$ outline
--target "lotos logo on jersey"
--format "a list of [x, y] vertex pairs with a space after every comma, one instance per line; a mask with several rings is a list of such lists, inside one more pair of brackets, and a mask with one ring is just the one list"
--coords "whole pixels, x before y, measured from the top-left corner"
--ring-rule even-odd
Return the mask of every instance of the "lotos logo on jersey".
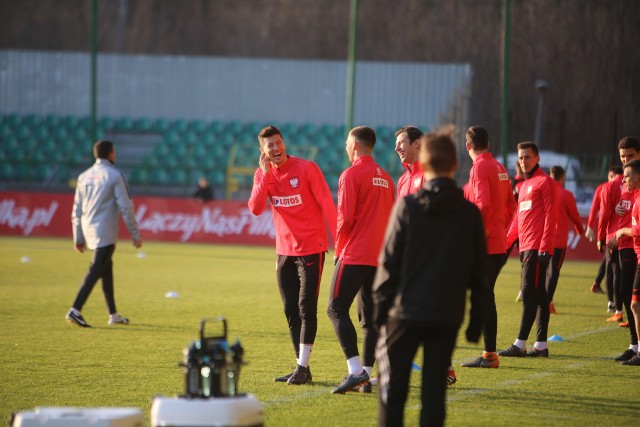
[[531, 200], [527, 200], [520, 203], [520, 211], [524, 211], [531, 210], [532, 206], [532, 202]]
[[290, 207], [297, 206], [302, 204], [302, 200], [301, 195], [298, 194], [296, 195], [281, 197], [276, 196], [272, 197], [272, 205], [275, 207]]
[[299, 179], [296, 177], [292, 178], [291, 177], [290, 181], [289, 181], [292, 188], [297, 188], [299, 185]]
[[499, 180], [504, 181], [508, 181], [509, 179], [508, 174], [506, 173], [499, 173], [498, 176]]
[[379, 186], [383, 187], [388, 188], [388, 184], [387, 180], [380, 178], [374, 178], [376, 177], [372, 178], [374, 187], [375, 186]]

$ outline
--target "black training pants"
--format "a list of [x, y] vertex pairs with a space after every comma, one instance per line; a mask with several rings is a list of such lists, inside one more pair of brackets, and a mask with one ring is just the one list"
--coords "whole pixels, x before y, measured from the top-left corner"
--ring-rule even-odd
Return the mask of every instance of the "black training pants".
[[508, 256], [507, 254], [490, 254], [488, 257], [488, 273], [491, 286], [491, 296], [488, 301], [487, 307], [487, 311], [483, 327], [484, 351], [489, 352], [496, 352], [497, 327], [497, 308], [495, 302], [495, 296], [494, 291], [497, 278], [502, 268], [505, 264]]
[[335, 268], [330, 291], [327, 313], [347, 360], [359, 355], [357, 345], [357, 334], [349, 313], [353, 301], [357, 296], [357, 308], [358, 316], [363, 332], [363, 366], [373, 366], [375, 359], [375, 348], [377, 340], [377, 333], [372, 323], [373, 311], [372, 286], [376, 271], [376, 266], [360, 265], [345, 265], [339, 260]]
[[317, 304], [321, 279], [325, 257], [325, 252], [302, 256], [295, 256], [277, 255], [276, 275], [292, 342], [297, 357], [299, 357], [299, 349], [300, 343], [307, 344], [314, 344], [317, 328]]
[[548, 329], [549, 317], [549, 302], [546, 291], [545, 284], [545, 273], [548, 266], [548, 262], [541, 262], [538, 256], [538, 250], [527, 250], [520, 253], [521, 267], [521, 289], [522, 293], [523, 307], [520, 330], [518, 335], [518, 339], [523, 340], [527, 340], [534, 322], [537, 324], [536, 342], [546, 342]]
[[634, 249], [630, 248], [623, 249], [619, 249], [620, 277], [620, 293], [622, 302], [625, 309], [629, 325], [630, 339], [632, 345], [638, 345], [638, 337], [637, 337], [633, 311], [631, 310], [632, 294], [634, 284], [635, 274], [637, 266], [637, 258]]
[[113, 280], [113, 267], [112, 256], [115, 250], [115, 244], [110, 245], [98, 248], [94, 251], [94, 255], [87, 274], [80, 288], [76, 298], [73, 304], [73, 308], [81, 311], [89, 296], [98, 280], [102, 278], [102, 287], [109, 313], [113, 314], [117, 312], [115, 302]]
[[459, 328], [453, 327], [432, 327], [418, 326], [390, 317], [381, 328], [376, 353], [380, 375], [378, 417], [378, 426], [402, 426], [404, 421], [404, 408], [408, 394], [408, 389], [413, 360], [419, 346], [423, 346], [422, 392], [421, 398], [422, 406], [420, 417], [420, 426], [444, 426], [445, 415], [446, 379]]

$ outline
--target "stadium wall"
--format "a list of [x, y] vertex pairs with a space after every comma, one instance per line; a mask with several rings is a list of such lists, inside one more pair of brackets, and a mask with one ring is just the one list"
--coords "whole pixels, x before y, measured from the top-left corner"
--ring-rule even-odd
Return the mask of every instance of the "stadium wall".
[[[100, 54], [98, 60], [97, 116], [133, 117], [252, 122], [278, 122], [343, 125], [345, 118], [346, 61], [312, 60], [290, 60], [255, 58], [192, 57], [187, 56]], [[409, 123], [433, 130], [443, 121], [456, 121], [450, 111], [458, 111], [457, 120], [467, 120], [468, 102], [472, 71], [469, 64], [387, 63], [361, 60], [357, 66], [354, 124], [397, 127]], [[0, 113], [85, 116], [89, 108], [90, 56], [86, 53], [0, 50]], [[469, 123], [459, 123], [462, 129]]]

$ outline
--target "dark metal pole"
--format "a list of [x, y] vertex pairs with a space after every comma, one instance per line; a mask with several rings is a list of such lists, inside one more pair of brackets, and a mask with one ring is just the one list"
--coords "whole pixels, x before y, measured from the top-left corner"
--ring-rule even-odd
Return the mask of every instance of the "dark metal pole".
[[501, 73], [501, 130], [500, 137], [502, 152], [502, 160], [504, 165], [507, 165], [509, 129], [509, 118], [510, 102], [509, 104], [510, 95], [509, 91], [510, 87], [510, 26], [511, 4], [511, 0], [503, 0], [503, 17], [502, 40], [502, 51], [503, 55]]
[[353, 126], [354, 95], [355, 91], [355, 80], [357, 33], [357, 18], [358, 0], [351, 0], [350, 13], [349, 38], [347, 72], [346, 103], [345, 131], [348, 132]]
[[90, 90], [91, 125], [91, 134], [92, 142], [97, 141], [97, 0], [91, 0], [91, 8], [90, 31], [91, 41]]
[[546, 80], [540, 79], [536, 81], [536, 87], [539, 94], [538, 101], [536, 118], [534, 132], [534, 141], [540, 150], [542, 147], [541, 141], [542, 129], [543, 110], [544, 98], [544, 92], [549, 88], [549, 84]]

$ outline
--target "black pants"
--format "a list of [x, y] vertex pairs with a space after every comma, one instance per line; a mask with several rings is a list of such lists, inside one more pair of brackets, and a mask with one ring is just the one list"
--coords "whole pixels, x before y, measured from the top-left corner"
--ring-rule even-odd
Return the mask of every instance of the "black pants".
[[115, 250], [115, 243], [104, 247], [98, 248], [94, 251], [94, 255], [87, 274], [81, 286], [72, 307], [81, 311], [98, 280], [102, 278], [102, 287], [109, 313], [113, 314], [117, 312], [115, 302], [113, 280], [113, 265], [112, 256]]
[[566, 253], [566, 247], [564, 248], [555, 248], [553, 254], [551, 261], [547, 267], [546, 278], [546, 289], [549, 302], [553, 302], [553, 296], [554, 296], [557, 285], [559, 279], [560, 271], [562, 267]]
[[444, 426], [445, 415], [446, 378], [457, 336], [458, 328], [433, 327], [415, 326], [391, 317], [381, 328], [376, 352], [380, 376], [378, 415], [378, 426], [402, 426], [404, 421], [404, 408], [408, 394], [408, 389], [413, 360], [419, 346], [423, 346], [423, 360], [420, 426]]
[[611, 275], [607, 274], [606, 280], [607, 282], [607, 293], [610, 301], [614, 302], [616, 311], [622, 311], [622, 299], [620, 293], [620, 279], [621, 271], [620, 273], [619, 254], [617, 248], [613, 249], [607, 247], [605, 248], [607, 268], [607, 273], [611, 272]]
[[520, 330], [518, 335], [518, 339], [523, 340], [527, 340], [534, 322], [536, 322], [537, 328], [536, 341], [541, 342], [547, 342], [547, 337], [549, 318], [549, 302], [546, 291], [545, 284], [545, 274], [548, 264], [540, 261], [537, 250], [528, 250], [520, 253], [521, 267], [521, 287], [523, 303], [523, 307]]
[[321, 279], [325, 257], [324, 252], [305, 256], [293, 256], [277, 255], [276, 276], [292, 341], [297, 359], [299, 355], [299, 349], [300, 343], [307, 344], [314, 344], [317, 328], [317, 304]]
[[363, 331], [363, 366], [373, 366], [375, 359], [375, 348], [377, 340], [377, 333], [373, 325], [373, 309], [372, 286], [377, 267], [365, 265], [344, 265], [340, 260], [335, 268], [330, 291], [327, 313], [347, 360], [359, 355], [357, 345], [357, 334], [349, 313], [353, 301], [357, 296], [357, 308], [358, 318]]
[[634, 315], [631, 309], [632, 293], [634, 284], [635, 274], [637, 266], [637, 258], [634, 249], [628, 248], [623, 249], [619, 249], [620, 277], [620, 293], [623, 305], [624, 306], [629, 324], [630, 339], [632, 345], [638, 345], [638, 340], [634, 319]]
[[600, 265], [596, 276], [593, 282], [599, 285], [600, 285], [603, 280], [605, 276], [606, 266], [606, 256], [603, 256], [603, 259]]
[[491, 286], [491, 296], [488, 301], [486, 317], [483, 326], [484, 351], [489, 352], [496, 352], [497, 326], [497, 308], [495, 302], [495, 296], [494, 291], [497, 278], [502, 268], [506, 263], [508, 255], [506, 254], [492, 254], [488, 256], [488, 273]]

